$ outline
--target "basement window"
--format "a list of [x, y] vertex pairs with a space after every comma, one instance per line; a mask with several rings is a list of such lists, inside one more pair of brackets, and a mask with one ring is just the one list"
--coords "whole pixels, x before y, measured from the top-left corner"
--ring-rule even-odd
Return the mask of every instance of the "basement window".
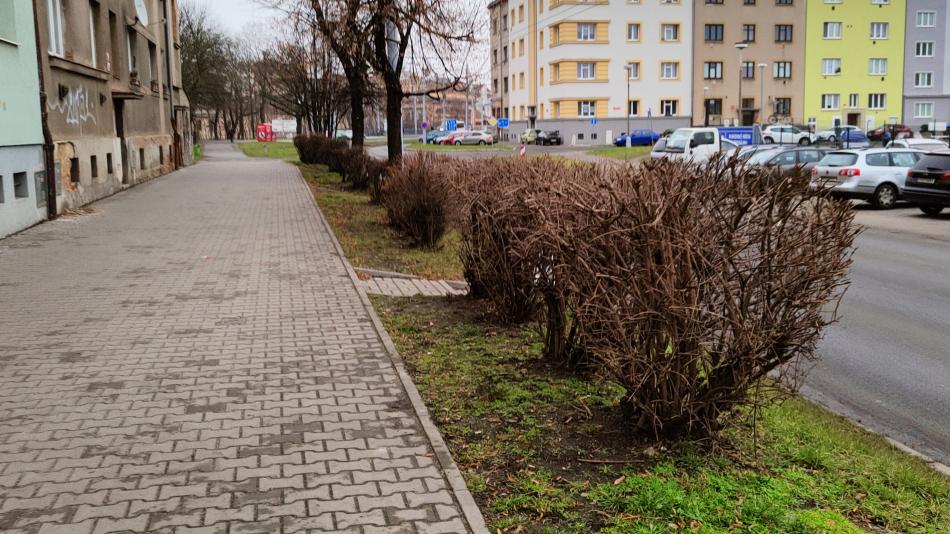
[[139, 151], [139, 155], [140, 169], [143, 170], [145, 169], [145, 155], [144, 148], [140, 148]]
[[113, 161], [113, 157], [112, 153], [107, 153], [106, 157], [107, 171], [108, 174], [111, 175], [114, 173]]
[[29, 192], [27, 180], [27, 172], [14, 173], [14, 194], [15, 198], [25, 198], [29, 197]]
[[70, 158], [70, 178], [72, 183], [80, 183], [80, 166], [78, 158]]
[[90, 156], [91, 178], [98, 178], [98, 163], [96, 155]]
[[4, 178], [1, 174], [0, 177], [0, 204], [1, 204], [5, 202], [4, 193]]
[[159, 153], [160, 165], [164, 165], [164, 146], [159, 146]]

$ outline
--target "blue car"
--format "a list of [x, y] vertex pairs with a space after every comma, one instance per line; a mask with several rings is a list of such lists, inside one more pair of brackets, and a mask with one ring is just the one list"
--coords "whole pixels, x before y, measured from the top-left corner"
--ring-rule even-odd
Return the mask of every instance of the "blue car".
[[443, 136], [447, 134], [447, 132], [443, 130], [431, 130], [426, 133], [425, 140], [421, 138], [419, 140], [420, 143], [424, 142], [426, 144], [434, 144], [436, 138]]
[[[633, 130], [629, 137], [630, 137], [630, 146], [653, 146], [659, 139], [661, 134], [645, 129], [640, 129], [636, 130]], [[614, 139], [614, 145], [618, 147], [626, 146], [628, 136], [625, 132]]]
[[841, 132], [839, 140], [840, 145], [847, 148], [855, 148], [868, 147], [870, 144], [870, 139], [865, 133], [860, 130], [845, 130]]

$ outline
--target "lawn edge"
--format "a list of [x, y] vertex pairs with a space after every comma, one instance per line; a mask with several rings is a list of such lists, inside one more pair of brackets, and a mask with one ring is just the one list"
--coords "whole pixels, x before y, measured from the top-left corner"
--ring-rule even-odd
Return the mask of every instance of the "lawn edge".
[[452, 458], [451, 453], [429, 413], [414, 382], [405, 367], [402, 359], [361, 284], [355, 270], [349, 262], [332, 228], [320, 209], [312, 190], [301, 172], [299, 167], [288, 163], [294, 167], [300, 180], [306, 187], [314, 203], [318, 218], [329, 234], [334, 248], [341, 259], [352, 284], [356, 290], [363, 306], [370, 318], [377, 335], [384, 346], [412, 406], [416, 416], [431, 444], [443, 473], [452, 490], [455, 499], [464, 517], [464, 521], [474, 534], [490, 534], [480, 510], [467, 486], [460, 470]]

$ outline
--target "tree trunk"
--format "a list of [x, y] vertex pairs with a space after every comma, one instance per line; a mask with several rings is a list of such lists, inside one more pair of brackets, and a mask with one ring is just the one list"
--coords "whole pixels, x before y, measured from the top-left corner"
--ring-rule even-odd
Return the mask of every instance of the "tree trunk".
[[387, 83], [386, 96], [387, 138], [388, 158], [389, 162], [396, 162], [402, 155], [402, 137], [401, 132], [402, 128], [401, 113], [402, 91], [397, 80], [395, 85]]
[[365, 139], [365, 126], [364, 103], [366, 90], [365, 83], [361, 76], [357, 75], [352, 77], [349, 81], [350, 97], [350, 117], [352, 133], [352, 147], [363, 147]]

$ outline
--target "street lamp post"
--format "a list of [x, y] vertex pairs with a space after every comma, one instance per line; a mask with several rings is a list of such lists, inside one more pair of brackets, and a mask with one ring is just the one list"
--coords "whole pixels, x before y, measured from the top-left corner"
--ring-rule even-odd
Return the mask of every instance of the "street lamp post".
[[709, 127], [709, 102], [707, 94], [710, 88], [709, 86], [703, 86], [704, 108], [704, 127]]
[[767, 63], [759, 63], [758, 67], [760, 71], [760, 98], [759, 102], [760, 114], [760, 123], [764, 125], [765, 111], [764, 86], [765, 70], [767, 67]]
[[743, 70], [743, 64], [742, 51], [748, 47], [748, 43], [743, 41], [735, 43], [735, 47], [739, 52], [739, 77], [738, 96], [737, 111], [738, 125], [742, 126], [744, 122], [742, 116], [742, 92]]
[[631, 146], [630, 110], [630, 83], [632, 75], [632, 71], [633, 65], [629, 63], [626, 67], [627, 77], [627, 88], [626, 111], [626, 147], [630, 148]]

